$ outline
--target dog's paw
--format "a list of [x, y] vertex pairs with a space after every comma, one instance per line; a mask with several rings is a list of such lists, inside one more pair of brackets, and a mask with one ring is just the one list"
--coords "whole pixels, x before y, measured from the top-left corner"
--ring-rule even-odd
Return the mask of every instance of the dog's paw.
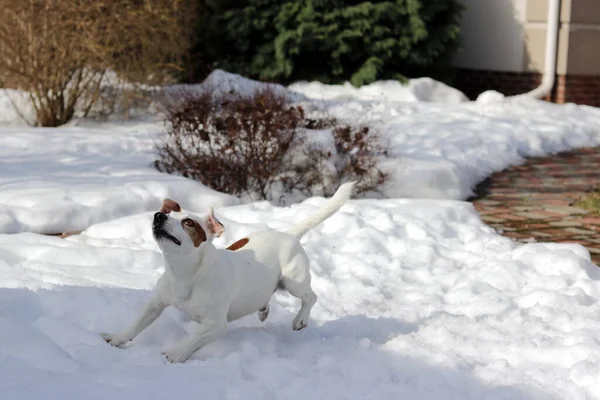
[[129, 339], [121, 337], [122, 336], [105, 333], [101, 333], [102, 338], [108, 343], [115, 347], [122, 348], [129, 340]]
[[171, 363], [182, 363], [186, 361], [189, 357], [186, 352], [181, 349], [177, 347], [175, 347], [161, 353], [165, 356], [167, 361]]
[[259, 309], [257, 314], [260, 321], [263, 322], [268, 318], [269, 312], [269, 306], [267, 305], [264, 307]]
[[309, 322], [302, 317], [304, 316], [298, 315], [294, 320], [292, 324], [292, 327], [294, 331], [298, 331], [303, 329], [307, 327]]

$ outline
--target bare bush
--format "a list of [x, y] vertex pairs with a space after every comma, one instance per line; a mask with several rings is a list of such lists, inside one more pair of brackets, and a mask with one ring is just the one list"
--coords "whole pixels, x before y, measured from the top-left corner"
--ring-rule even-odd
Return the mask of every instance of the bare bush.
[[[340, 123], [332, 117], [307, 118], [304, 111], [300, 106], [292, 104], [288, 98], [269, 89], [256, 91], [251, 97], [243, 97], [237, 94], [205, 91], [199, 92], [181, 92], [173, 96], [176, 100], [167, 103], [165, 124], [167, 136], [164, 142], [158, 145], [159, 160], [155, 162], [156, 169], [169, 173], [177, 173], [196, 180], [216, 190], [236, 195], [248, 195], [262, 199], [275, 200], [281, 189], [288, 193], [300, 192], [304, 195], [332, 195], [339, 185], [345, 181], [356, 180], [358, 193], [374, 190], [384, 181], [386, 176], [377, 166], [378, 156], [385, 156], [385, 149], [380, 143], [376, 135], [366, 127], [356, 128]], [[327, 133], [333, 138], [331, 146], [320, 146], [313, 140], [317, 130]]]
[[156, 164], [157, 169], [170, 173], [176, 172], [199, 181], [214, 189], [236, 195], [247, 194], [256, 194], [263, 199], [268, 198], [269, 189], [283, 167], [282, 163], [303, 121], [303, 109], [290, 105], [288, 99], [267, 89], [255, 92], [251, 97], [246, 98], [235, 95], [214, 95], [207, 91], [198, 94], [180, 93], [179, 100], [166, 105], [166, 116], [167, 140], [159, 149], [160, 160]]
[[172, 78], [188, 45], [185, 39], [191, 22], [187, 15], [194, 15], [189, 9], [191, 3], [184, 0], [112, 0], [100, 2], [81, 0], [0, 0], [0, 71], [0, 79], [12, 87], [28, 92], [35, 115], [35, 121], [28, 121], [31, 125], [56, 126], [66, 123], [78, 112], [85, 117], [100, 95], [107, 71], [115, 71], [119, 77], [137, 84], [163, 84]]
[[378, 166], [379, 158], [387, 156], [387, 148], [381, 140], [378, 134], [365, 126], [354, 127], [329, 117], [314, 121], [310, 121], [310, 125], [316, 126], [320, 129], [330, 128], [332, 139], [332, 146], [324, 146], [310, 141], [310, 135], [303, 147], [304, 161], [295, 165], [295, 176], [294, 181], [286, 180], [288, 190], [299, 190], [307, 195], [316, 195], [331, 196], [342, 183], [349, 181], [356, 181], [356, 193], [363, 193], [375, 191], [384, 183], [387, 176]]

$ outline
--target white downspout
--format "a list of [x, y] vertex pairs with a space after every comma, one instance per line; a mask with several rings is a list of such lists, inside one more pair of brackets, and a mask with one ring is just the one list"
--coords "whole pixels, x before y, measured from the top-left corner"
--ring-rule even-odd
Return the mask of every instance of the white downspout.
[[531, 91], [523, 95], [538, 98], [542, 98], [548, 95], [551, 91], [554, 85], [555, 81], [558, 47], [557, 49], [558, 36], [560, 24], [560, 0], [548, 0], [547, 30], [545, 56], [545, 64], [544, 73], [541, 85]]

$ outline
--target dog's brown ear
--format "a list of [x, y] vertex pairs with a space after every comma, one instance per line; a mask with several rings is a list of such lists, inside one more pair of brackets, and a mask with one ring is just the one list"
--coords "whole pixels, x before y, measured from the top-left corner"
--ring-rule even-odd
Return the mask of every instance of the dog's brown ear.
[[166, 214], [170, 213], [171, 211], [180, 212], [181, 208], [179, 204], [175, 201], [168, 198], [164, 200], [160, 209], [160, 212], [162, 212]]
[[193, 229], [188, 231], [189, 234], [195, 247], [199, 247], [201, 243], [205, 242], [207, 239], [205, 231], [197, 221], [192, 219], [193, 227]]
[[224, 231], [224, 227], [222, 223], [218, 220], [214, 214], [214, 210], [211, 206], [210, 212], [206, 218], [206, 224], [208, 229], [210, 233], [213, 237], [217, 237], [221, 236]]

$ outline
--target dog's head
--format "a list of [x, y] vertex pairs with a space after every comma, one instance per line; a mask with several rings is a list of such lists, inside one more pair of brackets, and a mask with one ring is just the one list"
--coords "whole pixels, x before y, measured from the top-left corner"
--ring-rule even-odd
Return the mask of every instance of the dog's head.
[[152, 228], [153, 236], [163, 253], [180, 252], [191, 252], [202, 248], [204, 243], [215, 237], [219, 237], [224, 232], [224, 228], [221, 222], [215, 217], [212, 207], [207, 217], [199, 219], [189, 214], [182, 212], [181, 208], [177, 202], [169, 199], [165, 199], [159, 211], [154, 214]]

